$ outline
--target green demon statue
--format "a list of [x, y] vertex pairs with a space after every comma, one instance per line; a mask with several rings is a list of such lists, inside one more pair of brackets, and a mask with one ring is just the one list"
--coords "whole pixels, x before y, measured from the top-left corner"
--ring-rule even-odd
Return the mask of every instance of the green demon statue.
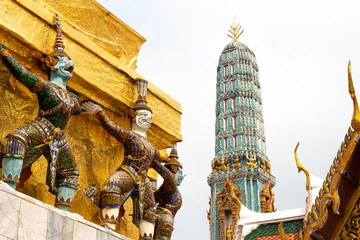
[[77, 97], [66, 90], [66, 83], [73, 76], [74, 63], [65, 52], [61, 32], [61, 23], [57, 13], [56, 18], [57, 34], [53, 52], [46, 59], [46, 65], [48, 77], [50, 81], [46, 81], [39, 76], [35, 75], [26, 69], [18, 62], [0, 45], [0, 50], [3, 64], [6, 66], [15, 78], [37, 95], [39, 104], [39, 113], [36, 119], [27, 123], [6, 136], [6, 140], [3, 147], [2, 172], [2, 180], [15, 189], [19, 182], [23, 177], [22, 170], [28, 169], [42, 154], [46, 157], [49, 163], [47, 178], [47, 183], [49, 186], [49, 191], [56, 195], [55, 207], [67, 211], [70, 207], [73, 196], [78, 186], [78, 177], [79, 175], [76, 163], [65, 135], [64, 130], [70, 116], [80, 114], [81, 110]]

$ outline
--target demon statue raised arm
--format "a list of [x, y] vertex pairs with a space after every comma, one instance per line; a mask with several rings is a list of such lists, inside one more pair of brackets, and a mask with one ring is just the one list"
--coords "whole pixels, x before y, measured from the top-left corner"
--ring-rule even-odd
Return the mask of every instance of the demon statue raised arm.
[[2, 171], [2, 180], [15, 189], [19, 182], [22, 170], [29, 167], [43, 155], [47, 158], [49, 165], [47, 176], [47, 183], [49, 186], [49, 191], [56, 195], [56, 199], [55, 206], [60, 209], [68, 211], [74, 194], [78, 186], [78, 171], [77, 166], [64, 132], [65, 127], [71, 115], [77, 115], [81, 113], [81, 109], [77, 98], [71, 93], [66, 90], [66, 82], [73, 76], [74, 63], [65, 52], [62, 37], [60, 20], [57, 13], [56, 20], [57, 34], [53, 52], [47, 56], [46, 61], [47, 74], [50, 82], [43, 79], [39, 76], [35, 75], [26, 69], [18, 62], [0, 45], [0, 52], [2, 57], [2, 61], [15, 78], [37, 95], [39, 104], [39, 112], [38, 117], [34, 120], [25, 124], [6, 136], [6, 141], [3, 148]]
[[182, 166], [178, 160], [176, 145], [175, 143], [172, 148], [169, 159], [169, 161], [165, 163], [165, 166], [156, 161], [151, 165], [164, 179], [163, 183], [158, 190], [154, 193], [155, 197], [155, 201], [159, 204], [157, 208], [157, 213], [158, 217], [156, 223], [155, 235], [154, 239], [157, 240], [171, 239], [171, 237], [174, 227], [174, 218], [177, 212], [181, 208], [182, 202], [182, 198], [178, 187], [185, 176], [182, 171]]
[[[137, 209], [133, 216], [133, 223], [138, 226], [140, 231], [140, 239], [153, 239], [156, 214], [156, 206], [151, 182], [147, 176], [147, 172], [153, 162], [159, 158], [159, 152], [147, 138], [147, 132], [151, 125], [152, 115], [151, 109], [146, 105], [147, 81], [142, 79], [136, 79], [138, 90], [138, 99], [133, 110], [134, 115], [131, 117], [132, 125], [132, 130], [117, 125], [112, 121], [109, 118], [99, 105], [92, 102], [83, 102], [82, 107], [85, 112], [91, 114], [96, 114], [96, 116], [105, 130], [124, 146], [125, 154], [124, 160], [119, 168], [112, 174], [107, 179], [101, 191], [99, 206], [102, 210], [102, 221], [110, 228], [114, 230], [118, 221], [119, 213], [120, 208], [128, 196], [132, 195], [135, 204], [134, 209]], [[89, 196], [90, 191], [87, 191], [87, 195]]]

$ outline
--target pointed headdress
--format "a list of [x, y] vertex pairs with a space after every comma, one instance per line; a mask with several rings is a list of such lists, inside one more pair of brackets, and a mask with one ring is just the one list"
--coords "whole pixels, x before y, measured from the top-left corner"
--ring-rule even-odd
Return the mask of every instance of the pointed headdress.
[[179, 161], [178, 160], [177, 145], [176, 141], [175, 143], [173, 143], [169, 158], [169, 162], [168, 160], [165, 164], [166, 168], [168, 166], [175, 166], [183, 168]]
[[147, 91], [148, 81], [140, 78], [137, 78], [135, 81], [137, 85], [137, 89], [138, 97], [136, 103], [135, 101], [135, 105], [132, 110], [135, 112], [137, 110], [147, 110], [151, 112], [153, 111], [147, 105], [146, 97], [147, 95]]

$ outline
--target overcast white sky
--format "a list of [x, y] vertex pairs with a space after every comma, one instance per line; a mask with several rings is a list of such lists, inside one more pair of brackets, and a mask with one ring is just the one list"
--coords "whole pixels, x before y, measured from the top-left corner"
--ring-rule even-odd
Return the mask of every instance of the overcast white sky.
[[298, 153], [301, 163], [313, 174], [324, 179], [349, 126], [352, 114], [352, 104], [347, 87], [347, 60], [352, 59], [353, 78], [358, 95], [360, 98], [360, 2], [345, 0], [309, 1], [289, 1], [225, 0], [221, 1], [207, 0], [185, 0], [179, 1], [151, 0], [116, 1], [110, 0], [97, 0], [106, 8], [147, 39], [140, 52], [136, 71], [182, 104], [182, 126], [183, 142], [179, 144], [179, 156], [187, 175], [180, 188], [183, 198], [183, 205], [175, 219], [175, 229], [172, 239], [209, 239], [208, 221], [206, 217], [210, 189], [206, 182], [211, 170], [210, 164], [214, 156], [215, 100], [216, 69], [222, 49], [232, 40], [226, 36], [235, 14], [237, 20], [245, 30], [239, 40], [250, 47], [254, 52], [258, 61], [264, 111], [265, 133], [267, 140], [267, 153], [272, 164], [272, 172], [278, 180], [274, 190], [276, 197], [275, 205], [279, 211], [288, 209], [305, 207], [305, 176], [297, 173], [293, 152], [297, 141], [301, 141]]

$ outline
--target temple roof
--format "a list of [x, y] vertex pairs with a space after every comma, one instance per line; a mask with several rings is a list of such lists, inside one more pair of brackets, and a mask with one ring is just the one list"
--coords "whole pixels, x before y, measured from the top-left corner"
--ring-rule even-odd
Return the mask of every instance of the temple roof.
[[320, 190], [312, 206], [309, 210], [302, 229], [299, 233], [299, 239], [316, 239], [320, 240], [325, 239], [360, 239], [358, 220], [360, 212], [360, 166], [359, 162], [360, 156], [360, 113], [351, 76], [351, 64], [349, 61], [348, 72], [348, 80], [349, 92], [354, 106], [354, 110], [351, 125], [329, 170]]
[[[281, 222], [284, 222], [283, 228], [286, 234], [298, 232], [302, 226], [305, 212], [305, 209], [294, 209], [290, 210], [278, 211], [270, 213], [259, 213], [252, 211], [248, 209], [242, 205], [238, 227], [241, 232], [241, 239], [278, 239], [276, 238], [268, 238], [269, 237], [274, 237], [279, 236], [278, 227]], [[266, 238], [261, 238], [263, 237], [268, 237]]]
[[[281, 222], [274, 222], [276, 223], [271, 223], [262, 225], [258, 227], [249, 234], [243, 239], [247, 240], [274, 240], [281, 239], [279, 235], [278, 227], [280, 223]], [[293, 237], [293, 239], [298, 239], [298, 232], [302, 226], [303, 224], [303, 219], [297, 219], [299, 220], [295, 220], [284, 222], [283, 224], [283, 228], [288, 237]]]

